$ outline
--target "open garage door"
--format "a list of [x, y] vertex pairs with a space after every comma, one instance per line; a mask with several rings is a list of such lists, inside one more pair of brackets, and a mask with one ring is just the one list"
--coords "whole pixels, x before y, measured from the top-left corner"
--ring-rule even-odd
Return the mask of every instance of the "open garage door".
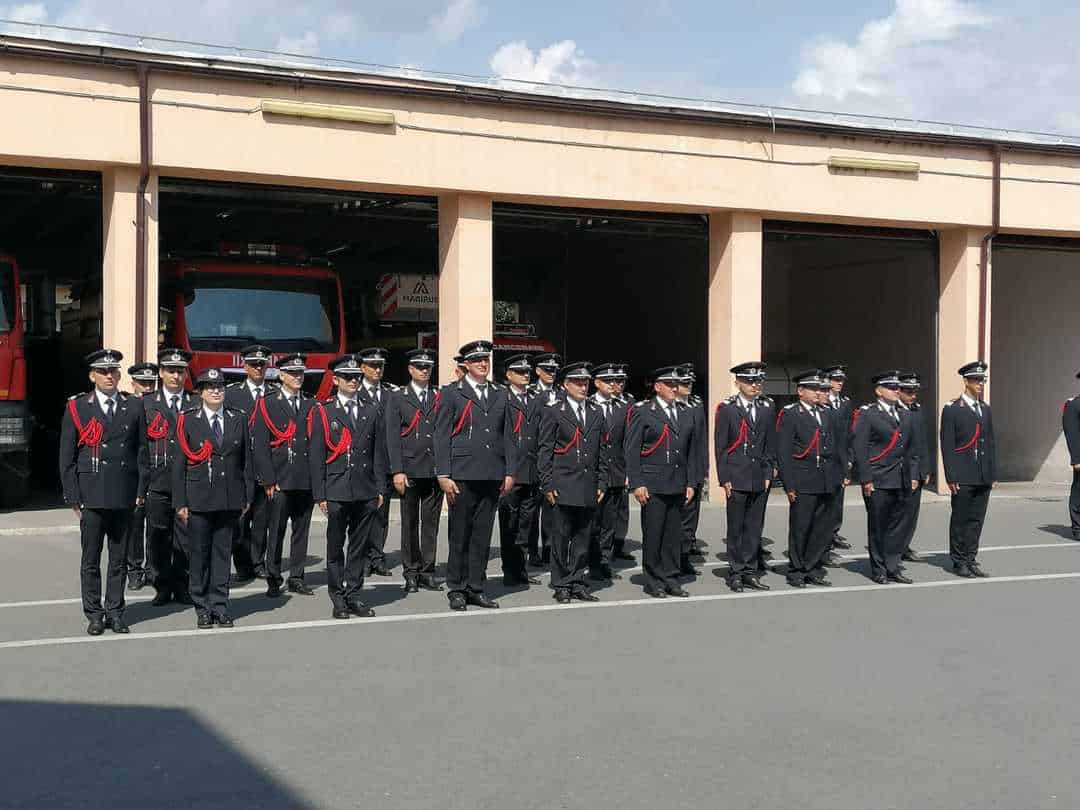
[[548, 347], [571, 360], [621, 360], [631, 363], [630, 392], [643, 395], [646, 374], [660, 364], [691, 361], [698, 371], [697, 391], [706, 392], [708, 222], [701, 216], [562, 209], [504, 204], [494, 205], [494, 286], [497, 344]]

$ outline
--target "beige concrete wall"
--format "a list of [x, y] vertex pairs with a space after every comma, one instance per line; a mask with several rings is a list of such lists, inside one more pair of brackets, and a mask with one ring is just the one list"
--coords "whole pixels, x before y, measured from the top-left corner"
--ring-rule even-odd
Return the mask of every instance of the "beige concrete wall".
[[439, 346], [439, 381], [444, 382], [452, 381], [454, 366], [453, 357], [461, 345], [472, 340], [492, 338], [493, 327], [492, 246], [492, 203], [490, 198], [473, 195], [446, 195], [439, 198], [439, 307], [438, 324]]

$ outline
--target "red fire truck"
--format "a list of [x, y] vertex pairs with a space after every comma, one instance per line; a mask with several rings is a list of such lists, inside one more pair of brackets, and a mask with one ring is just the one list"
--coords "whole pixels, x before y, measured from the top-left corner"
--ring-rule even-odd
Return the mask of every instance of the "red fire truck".
[[228, 378], [238, 380], [244, 378], [240, 348], [252, 343], [265, 344], [274, 354], [267, 378], [277, 377], [273, 364], [289, 352], [304, 352], [307, 357], [307, 375], [303, 389], [322, 398], [330, 393], [331, 377], [325, 371], [330, 360], [345, 351], [344, 309], [340, 280], [333, 268], [311, 264], [300, 250], [271, 244], [231, 243], [222, 245], [217, 256], [203, 258], [163, 259], [161, 266], [161, 319], [164, 343], [192, 351], [191, 378], [209, 366], [221, 368]]
[[0, 489], [0, 500], [17, 505], [24, 500], [28, 489], [29, 469], [30, 418], [27, 400], [26, 364], [24, 352], [24, 327], [21, 309], [18, 265], [14, 257], [0, 254]]

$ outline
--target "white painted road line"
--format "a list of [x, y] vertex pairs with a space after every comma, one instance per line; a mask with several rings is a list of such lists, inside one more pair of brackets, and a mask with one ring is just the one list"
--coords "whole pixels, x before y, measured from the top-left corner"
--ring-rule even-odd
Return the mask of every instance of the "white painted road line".
[[231, 629], [162, 631], [121, 635], [110, 633], [97, 637], [83, 636], [45, 638], [0, 642], [0, 650], [92, 643], [119, 642], [190, 637], [219, 638], [241, 634], [312, 628], [356, 628], [373, 624], [416, 622], [442, 619], [495, 618], [511, 615], [606, 608], [678, 605], [692, 603], [763, 598], [823, 596], [871, 591], [901, 593], [930, 588], [958, 587], [1078, 579], [1080, 572], [995, 577], [986, 579], [955, 579], [915, 583], [908, 585], [864, 585], [823, 588], [813, 588], [702, 595], [679, 598], [655, 599], [651, 597], [591, 603], [554, 604], [512, 607], [495, 610], [476, 609], [464, 612], [446, 611], [394, 615], [348, 620], [327, 619], [256, 625], [239, 625]]
[[[0, 602], [0, 609], [56, 606], [82, 604], [80, 596], [54, 599]], [[1061, 548], [1071, 548], [1080, 549], [1080, 543], [1072, 542], [1055, 542], [1055, 543], [988, 546], [980, 549], [980, 553], [1034, 549]], [[404, 580], [399, 578], [367, 578], [366, 588], [393, 587], [400, 587], [404, 585]], [[230, 596], [265, 593], [265, 586], [230, 589]], [[149, 602], [154, 598], [150, 595], [133, 595], [129, 593], [125, 598], [126, 604], [135, 604]], [[729, 564], [725, 561], [698, 563], [699, 568], [707, 569], [724, 568]], [[619, 574], [630, 574], [642, 571], [642, 565], [615, 569]], [[840, 555], [843, 561], [853, 561], [870, 559], [868, 554], [853, 555]], [[768, 561], [769, 567], [779, 567], [787, 564], [787, 558], [782, 557]], [[947, 549], [920, 551], [925, 556], [948, 554]], [[550, 576], [550, 571], [543, 571], [531, 575], [542, 577]], [[324, 586], [315, 586], [313, 590], [322, 591]], [[491, 576], [496, 580], [500, 575], [496, 573]]]

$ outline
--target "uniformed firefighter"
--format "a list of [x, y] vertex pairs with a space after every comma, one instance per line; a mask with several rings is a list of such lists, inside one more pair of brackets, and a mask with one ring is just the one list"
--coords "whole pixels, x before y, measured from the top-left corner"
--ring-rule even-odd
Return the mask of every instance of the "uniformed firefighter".
[[[533, 411], [533, 424], [529, 427], [533, 436], [538, 435], [540, 418], [543, 406], [550, 404], [564, 394], [556, 384], [556, 377], [563, 359], [556, 353], [541, 353], [532, 356], [532, 360], [536, 381], [528, 388], [530, 397], [537, 404]], [[537, 517], [531, 529], [528, 558], [528, 566], [547, 568], [550, 563], [550, 547], [551, 507], [542, 496], [537, 486], [535, 496], [538, 504]]]
[[367, 547], [376, 529], [379, 510], [388, 496], [388, 484], [385, 427], [382, 411], [375, 403], [358, 395], [362, 377], [359, 358], [353, 353], [334, 358], [330, 365], [336, 390], [327, 400], [318, 404], [313, 413], [309, 452], [313, 498], [323, 514], [327, 516], [326, 555], [328, 590], [334, 619], [347, 619], [351, 616], [370, 616], [374, 613], [360, 598], [368, 556]]
[[603, 362], [594, 367], [593, 372], [596, 390], [590, 400], [599, 409], [603, 419], [604, 445], [608, 465], [605, 494], [595, 512], [590, 545], [589, 574], [591, 579], [601, 581], [622, 577], [611, 568], [615, 552], [615, 536], [619, 520], [619, 511], [626, 496], [626, 471], [624, 453], [624, 441], [627, 406], [617, 394], [617, 382], [622, 369], [616, 362]]
[[[630, 492], [627, 479], [625, 480], [621, 494], [615, 493], [611, 497], [617, 500], [612, 553], [612, 559], [630, 562], [636, 562], [636, 558], [626, 550], [627, 534], [629, 526], [629, 506]], [[629, 409], [635, 402], [634, 398], [627, 392], [626, 388], [629, 372], [629, 364], [620, 361], [617, 365], [618, 371], [617, 376], [612, 378], [613, 392], [616, 401], [620, 403], [625, 409]], [[624, 464], [625, 454], [622, 454]]]
[[766, 363], [751, 361], [731, 367], [739, 392], [717, 406], [714, 429], [714, 449], [717, 477], [726, 494], [728, 586], [737, 593], [745, 589], [768, 590], [769, 586], [761, 582], [758, 564], [761, 554], [765, 511], [773, 480], [776, 461], [776, 414], [774, 402], [762, 394]]
[[996, 480], [996, 444], [990, 406], [982, 400], [988, 369], [987, 363], [975, 361], [960, 367], [959, 374], [964, 378], [964, 390], [960, 397], [946, 404], [941, 412], [940, 445], [946, 479], [951, 495], [951, 512], [949, 530], [950, 557], [956, 574], [962, 577], [988, 577], [976, 559], [991, 490]]
[[844, 488], [850, 483], [851, 471], [850, 427], [854, 408], [851, 398], [843, 393], [847, 377], [845, 364], [835, 363], [823, 368], [823, 375], [830, 384], [825, 405], [831, 412], [834, 424], [834, 433], [837, 443], [837, 451], [834, 463], [840, 468], [842, 480], [838, 494], [831, 506], [834, 531], [831, 543], [832, 548], [846, 550], [853, 547], [839, 532], [842, 527], [844, 512]]
[[485, 596], [486, 570], [498, 499], [513, 490], [517, 448], [513, 439], [514, 410], [509, 403], [507, 389], [487, 381], [493, 347], [491, 341], [477, 340], [464, 345], [460, 351], [466, 365], [467, 376], [443, 390], [435, 429], [435, 466], [440, 485], [449, 503], [449, 549], [447, 565], [447, 584], [449, 605], [452, 610], [464, 610], [470, 605], [496, 609], [498, 604]]
[[194, 405], [181, 413], [176, 430], [179, 449], [173, 460], [173, 503], [179, 519], [187, 525], [190, 547], [189, 592], [194, 603], [197, 629], [231, 628], [234, 623], [228, 612], [230, 556], [236, 523], [253, 502], [255, 488], [251, 467], [251, 447], [248, 415], [225, 404], [225, 376], [221, 370], [213, 367], [201, 371], [195, 382], [198, 398]]
[[[151, 565], [146, 550], [145, 533], [147, 516], [145, 502], [134, 509], [132, 519], [129, 525], [129, 535], [126, 542], [127, 554], [127, 586], [129, 591], [138, 591], [145, 586]], [[127, 372], [131, 382], [133, 399], [139, 399], [155, 391], [158, 378], [158, 366], [150, 361], [129, 366]]]
[[[1072, 471], [1072, 482], [1069, 501], [1069, 513], [1072, 539], [1080, 542], [1080, 395], [1071, 398], [1064, 403], [1062, 417], [1063, 432], [1065, 437]], [[1080, 380], [1080, 372], [1076, 376]]]
[[192, 353], [178, 348], [164, 348], [158, 355], [160, 390], [144, 397], [146, 449], [143, 455], [148, 486], [146, 505], [148, 520], [148, 558], [151, 563], [151, 582], [156, 592], [151, 604], [162, 607], [172, 601], [186, 605], [193, 605], [189, 591], [190, 579], [189, 555], [190, 545], [187, 526], [177, 518], [172, 495], [173, 478], [172, 467], [175, 458], [180, 452], [175, 431], [181, 413], [194, 406], [196, 399], [184, 389]]
[[268, 546], [265, 559], [268, 598], [279, 598], [283, 582], [282, 563], [286, 527], [291, 526], [287, 588], [290, 593], [311, 596], [315, 593], [305, 581], [305, 570], [313, 505], [308, 447], [312, 412], [317, 402], [302, 391], [306, 368], [306, 355], [292, 354], [278, 360], [279, 388], [260, 399], [256, 405], [251, 426], [254, 447], [253, 466], [257, 488], [261, 488], [269, 504], [268, 527]]
[[[680, 560], [680, 572], [686, 576], [697, 576], [700, 572], [691, 564], [691, 556], [702, 556], [705, 550], [697, 537], [697, 531], [700, 521], [701, 500], [704, 493], [704, 478], [691, 483], [695, 491], [695, 497], [683, 509], [683, 545]], [[695, 433], [700, 437], [707, 436], [707, 418], [703, 399], [692, 392], [695, 379], [693, 364], [685, 363], [680, 366], [680, 378], [677, 389], [677, 403], [695, 422]], [[697, 444], [701, 457], [699, 467], [704, 477], [708, 475], [708, 441], [700, 440]]]
[[928, 431], [925, 419], [925, 412], [918, 400], [921, 384], [919, 376], [913, 372], [903, 372], [900, 376], [900, 399], [898, 403], [902, 413], [906, 414], [910, 424], [912, 454], [915, 459], [912, 466], [912, 476], [918, 479], [918, 485], [907, 497], [905, 503], [903, 531], [904, 543], [903, 560], [912, 562], [921, 561], [923, 557], [911, 546], [916, 529], [921, 507], [922, 491], [929, 482], [933, 469], [934, 459], [930, 457]]
[[[269, 503], [263, 489], [256, 488], [253, 501], [249, 509], [240, 516], [235, 533], [232, 554], [237, 583], [242, 584], [266, 576], [266, 557], [269, 520]], [[253, 344], [240, 349], [245, 379], [227, 386], [224, 403], [227, 408], [245, 413], [250, 423], [258, 400], [274, 392], [277, 387], [276, 383], [267, 380], [266, 371], [272, 356], [271, 350], [265, 345]], [[253, 436], [249, 430], [249, 442]]]
[[[80, 580], [83, 611], [89, 622], [87, 633], [100, 636], [108, 625], [117, 633], [130, 632], [123, 616], [125, 606], [126, 542], [134, 508], [143, 504], [146, 483], [140, 474], [140, 455], [145, 424], [141, 404], [118, 390], [122, 354], [116, 350], [102, 349], [86, 356], [92, 391], [69, 398], [62, 419], [59, 454], [59, 468], [65, 503], [71, 507], [79, 519], [81, 550]], [[108, 550], [107, 574], [104, 606], [101, 591], [101, 555], [105, 544]]]
[[[358, 392], [358, 397], [376, 406], [379, 410], [385, 424], [387, 406], [397, 387], [384, 381], [385, 366], [390, 353], [385, 348], [371, 347], [356, 353], [360, 361], [363, 378], [361, 387]], [[391, 572], [386, 562], [385, 548], [389, 530], [390, 499], [393, 495], [393, 489], [388, 481], [384, 490], [386, 494], [376, 516], [376, 521], [367, 548], [367, 564], [370, 574], [378, 576], [390, 576]]]
[[826, 586], [831, 584], [825, 576], [824, 561], [830, 547], [834, 528], [830, 512], [840, 481], [837, 465], [833, 464], [836, 447], [831, 421], [818, 404], [818, 395], [828, 384], [818, 369], [798, 373], [794, 378], [797, 387], [798, 401], [782, 408], [777, 417], [777, 464], [790, 506], [789, 522], [787, 582], [794, 587], [803, 587], [807, 584]]
[[401, 552], [406, 592], [417, 592], [420, 587], [431, 590], [442, 590], [435, 577], [436, 543], [444, 496], [438, 485], [434, 470], [434, 432], [437, 409], [441, 395], [431, 387], [431, 377], [435, 362], [435, 352], [428, 349], [413, 349], [407, 353], [410, 382], [391, 395], [385, 411], [385, 428], [389, 470], [393, 486], [401, 499]]
[[505, 373], [508, 403], [513, 412], [512, 439], [515, 446], [516, 466], [513, 473], [515, 485], [499, 503], [500, 556], [504, 585], [510, 587], [540, 584], [540, 580], [527, 572], [526, 561], [529, 539], [538, 518], [538, 486], [536, 448], [538, 420], [534, 412], [541, 408], [541, 398], [532, 396], [529, 391], [531, 363], [529, 354], [517, 354], [506, 358]]
[[603, 411], [588, 398], [591, 366], [584, 362], [571, 362], [562, 367], [559, 374], [565, 396], [543, 407], [537, 444], [537, 470], [542, 495], [551, 508], [552, 518], [551, 583], [556, 601], [598, 601], [598, 597], [589, 592], [586, 577], [593, 521], [597, 505], [602, 502], [607, 489], [608, 457], [604, 443], [606, 429]]
[[907, 501], [919, 484], [919, 460], [916, 455], [918, 448], [912, 441], [910, 413], [899, 406], [900, 372], [895, 369], [874, 374], [871, 381], [875, 387], [876, 401], [863, 406], [855, 413], [852, 433], [853, 473], [862, 489], [867, 511], [871, 578], [878, 584], [893, 582], [909, 584], [913, 581], [901, 572], [901, 559], [905, 546], [905, 518]]
[[686, 414], [681, 415], [676, 400], [678, 383], [681, 377], [679, 367], [673, 365], [656, 369], [652, 375], [654, 396], [633, 406], [629, 411], [624, 443], [624, 453], [630, 489], [641, 507], [643, 538], [643, 568], [646, 579], [645, 592], [654, 597], [688, 596], [679, 581], [682, 540], [682, 507], [696, 497], [693, 482], [702, 480], [701, 455], [696, 443], [704, 439], [695, 433], [696, 420]]

